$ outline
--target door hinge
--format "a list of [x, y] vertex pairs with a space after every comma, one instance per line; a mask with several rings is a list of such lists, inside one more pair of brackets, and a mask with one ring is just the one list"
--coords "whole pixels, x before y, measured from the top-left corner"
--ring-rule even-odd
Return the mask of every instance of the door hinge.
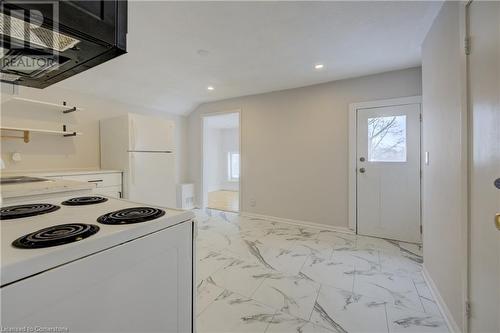
[[423, 226], [421, 223], [420, 228], [420, 233], [423, 234]]
[[467, 318], [470, 318], [471, 314], [471, 305], [469, 301], [466, 301], [465, 304], [465, 313]]
[[420, 122], [422, 122], [423, 118], [422, 114], [420, 112], [419, 117]]
[[464, 41], [464, 50], [466, 55], [470, 55], [471, 49], [471, 41], [470, 37], [466, 37]]

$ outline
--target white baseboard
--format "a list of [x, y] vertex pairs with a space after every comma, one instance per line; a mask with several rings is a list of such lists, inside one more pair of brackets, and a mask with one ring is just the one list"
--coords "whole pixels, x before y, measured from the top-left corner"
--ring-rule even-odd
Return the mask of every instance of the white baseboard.
[[462, 332], [462, 331], [454, 320], [452, 315], [443, 299], [440, 294], [438, 289], [437, 289], [436, 285], [430, 276], [424, 264], [422, 268], [423, 277], [428, 286], [433, 297], [436, 301], [439, 309], [444, 318], [450, 332], [457, 333]]
[[295, 225], [308, 227], [313, 228], [332, 231], [349, 234], [355, 234], [353, 231], [345, 227], [331, 226], [318, 223], [283, 218], [265, 215], [246, 212], [240, 212], [240, 216], [244, 217], [261, 219], [266, 220], [273, 222], [277, 222]]

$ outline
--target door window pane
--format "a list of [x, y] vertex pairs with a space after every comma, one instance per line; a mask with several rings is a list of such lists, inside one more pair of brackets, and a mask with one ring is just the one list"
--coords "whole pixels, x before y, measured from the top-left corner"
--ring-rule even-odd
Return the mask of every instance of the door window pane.
[[378, 117], [372, 118], [368, 118], [368, 161], [375, 162], [406, 162], [406, 115], [399, 115], [401, 116]]

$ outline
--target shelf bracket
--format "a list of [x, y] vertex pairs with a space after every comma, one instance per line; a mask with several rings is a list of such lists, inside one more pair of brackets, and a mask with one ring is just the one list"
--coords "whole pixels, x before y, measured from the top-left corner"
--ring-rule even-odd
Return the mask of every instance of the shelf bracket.
[[[70, 132], [67, 134], [63, 134], [63, 137], [69, 137], [76, 136], [77, 134], [77, 132]], [[66, 125], [63, 125], [63, 130], [65, 133], [67, 129]]]
[[62, 111], [63, 114], [71, 113], [77, 111], [77, 109], [78, 108], [75, 107], [65, 110]]

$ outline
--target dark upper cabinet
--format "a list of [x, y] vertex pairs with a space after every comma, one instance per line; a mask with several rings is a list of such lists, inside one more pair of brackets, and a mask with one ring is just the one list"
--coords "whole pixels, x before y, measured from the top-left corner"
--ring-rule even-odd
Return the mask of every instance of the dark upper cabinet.
[[[69, 27], [90, 35], [101, 40], [118, 46], [124, 48], [126, 47], [126, 41], [125, 37], [127, 32], [127, 1], [102, 1], [66, 1], [61, 4], [62, 17], [74, 17], [75, 19], [68, 22], [60, 22]], [[83, 16], [87, 16], [87, 19], [82, 19]], [[96, 25], [101, 28], [96, 30]]]
[[[30, 1], [12, 1], [12, 5], [26, 11], [35, 10], [43, 14], [44, 21], [51, 21], [56, 22], [65, 27], [67, 31], [71, 31], [76, 35], [84, 34], [110, 44], [115, 44], [126, 43], [125, 38], [119, 38], [127, 34], [127, 1], [96, 0], [82, 1], [76, 1], [62, 0], [49, 2], [45, 1]], [[6, 1], [7, 7], [10, 1]]]
[[[32, 0], [4, 0], [0, 11], [6, 15], [32, 22], [36, 22], [46, 29], [55, 30], [64, 35], [77, 39], [79, 43], [69, 49], [57, 53], [57, 66], [27, 73], [18, 71], [13, 65], [1, 67], [2, 81], [6, 81], [6, 77], [16, 78], [12, 83], [39, 88], [43, 88], [88, 69], [122, 54], [126, 53], [127, 15], [127, 0], [58, 1]], [[25, 56], [38, 57], [54, 53], [49, 48], [43, 49], [38, 46], [30, 50], [25, 41], [19, 41], [12, 37], [2, 35], [2, 48], [10, 50], [8, 56], [15, 60]], [[24, 44], [24, 48], [20, 50], [19, 46]], [[14, 60], [9, 62], [14, 65]]]

